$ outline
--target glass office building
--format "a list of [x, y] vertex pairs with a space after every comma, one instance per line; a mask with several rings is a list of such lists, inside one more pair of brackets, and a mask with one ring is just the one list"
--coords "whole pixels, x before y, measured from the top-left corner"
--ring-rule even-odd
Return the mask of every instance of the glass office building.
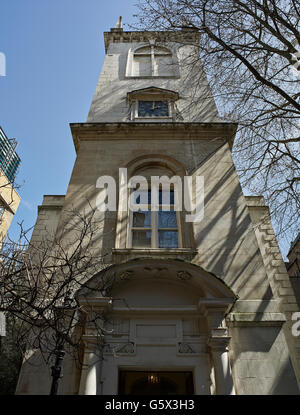
[[21, 160], [15, 150], [17, 145], [16, 139], [8, 139], [1, 127], [0, 128], [0, 167], [3, 172], [9, 180], [10, 182], [14, 182], [15, 177]]

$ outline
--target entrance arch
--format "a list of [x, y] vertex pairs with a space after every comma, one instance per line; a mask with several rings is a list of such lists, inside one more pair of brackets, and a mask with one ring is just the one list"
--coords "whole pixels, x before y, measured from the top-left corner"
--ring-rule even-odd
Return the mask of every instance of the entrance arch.
[[[96, 275], [89, 282], [89, 287], [78, 292], [78, 300], [87, 314], [104, 313], [106, 322], [103, 335], [101, 379], [95, 377], [88, 383], [95, 385], [86, 389], [86, 376], [82, 374], [80, 394], [90, 390], [100, 390], [96, 385], [101, 381], [103, 394], [118, 394], [122, 373], [144, 372], [144, 376], [131, 387], [134, 392], [138, 392], [144, 383], [145, 392], [150, 392], [160, 387], [146, 383], [150, 373], [169, 373], [163, 380], [165, 389], [172, 393], [171, 386], [175, 373], [192, 372], [195, 394], [230, 394], [234, 393], [227, 348], [230, 338], [227, 332], [224, 318], [236, 299], [235, 294], [222, 280], [200, 267], [188, 262], [166, 259], [140, 258], [110, 267]], [[87, 354], [94, 348], [89, 346]], [[173, 393], [176, 388], [173, 383]]]

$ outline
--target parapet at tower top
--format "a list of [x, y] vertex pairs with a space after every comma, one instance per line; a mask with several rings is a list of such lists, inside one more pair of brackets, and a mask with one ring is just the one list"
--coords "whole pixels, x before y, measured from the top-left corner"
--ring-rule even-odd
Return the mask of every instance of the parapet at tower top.
[[196, 45], [199, 44], [200, 34], [196, 28], [188, 26], [186, 21], [184, 17], [182, 19], [182, 25], [181, 30], [167, 31], [123, 31], [123, 27], [122, 16], [120, 16], [117, 21], [115, 27], [110, 29], [110, 32], [104, 32], [105, 51], [107, 52], [109, 44], [112, 42], [115, 43], [124, 43], [147, 42], [151, 38], [155, 37], [159, 41], [164, 43], [169, 42], [176, 42], [184, 44]]

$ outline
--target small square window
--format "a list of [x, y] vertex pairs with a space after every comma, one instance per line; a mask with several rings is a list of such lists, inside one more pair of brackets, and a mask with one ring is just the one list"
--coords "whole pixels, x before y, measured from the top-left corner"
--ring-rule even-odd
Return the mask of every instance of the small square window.
[[168, 101], [138, 101], [138, 116], [141, 117], [169, 117], [169, 108]]

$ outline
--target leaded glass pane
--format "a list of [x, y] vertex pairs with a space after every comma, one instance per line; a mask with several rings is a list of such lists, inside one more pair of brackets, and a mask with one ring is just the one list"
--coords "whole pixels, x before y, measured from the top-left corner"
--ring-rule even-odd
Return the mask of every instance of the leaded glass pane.
[[177, 223], [176, 212], [174, 211], [159, 211], [158, 214], [158, 227], [161, 228], [177, 228]]
[[133, 227], [151, 227], [151, 211], [141, 211], [137, 212], [134, 212], [133, 215]]
[[162, 56], [156, 55], [155, 57], [154, 66], [154, 70], [156, 75], [159, 76], [173, 76], [174, 74], [172, 58], [171, 56]]
[[159, 248], [178, 248], [178, 232], [176, 231], [159, 231]]
[[159, 193], [159, 205], [168, 203], [166, 204], [174, 205], [174, 191], [172, 190], [168, 191], [164, 191], [160, 190]]
[[151, 76], [151, 57], [149, 56], [140, 56], [136, 55], [134, 58], [133, 65], [133, 76]]
[[138, 116], [141, 117], [165, 117], [169, 116], [168, 102], [166, 101], [139, 101], [138, 104]]
[[150, 205], [151, 203], [151, 191], [139, 190], [140, 191], [135, 191], [135, 195], [137, 195], [136, 200], [135, 198], [135, 203], [138, 204], [146, 204]]
[[132, 247], [135, 248], [150, 248], [151, 246], [151, 231], [145, 231], [135, 230], [133, 231], [132, 240]]

